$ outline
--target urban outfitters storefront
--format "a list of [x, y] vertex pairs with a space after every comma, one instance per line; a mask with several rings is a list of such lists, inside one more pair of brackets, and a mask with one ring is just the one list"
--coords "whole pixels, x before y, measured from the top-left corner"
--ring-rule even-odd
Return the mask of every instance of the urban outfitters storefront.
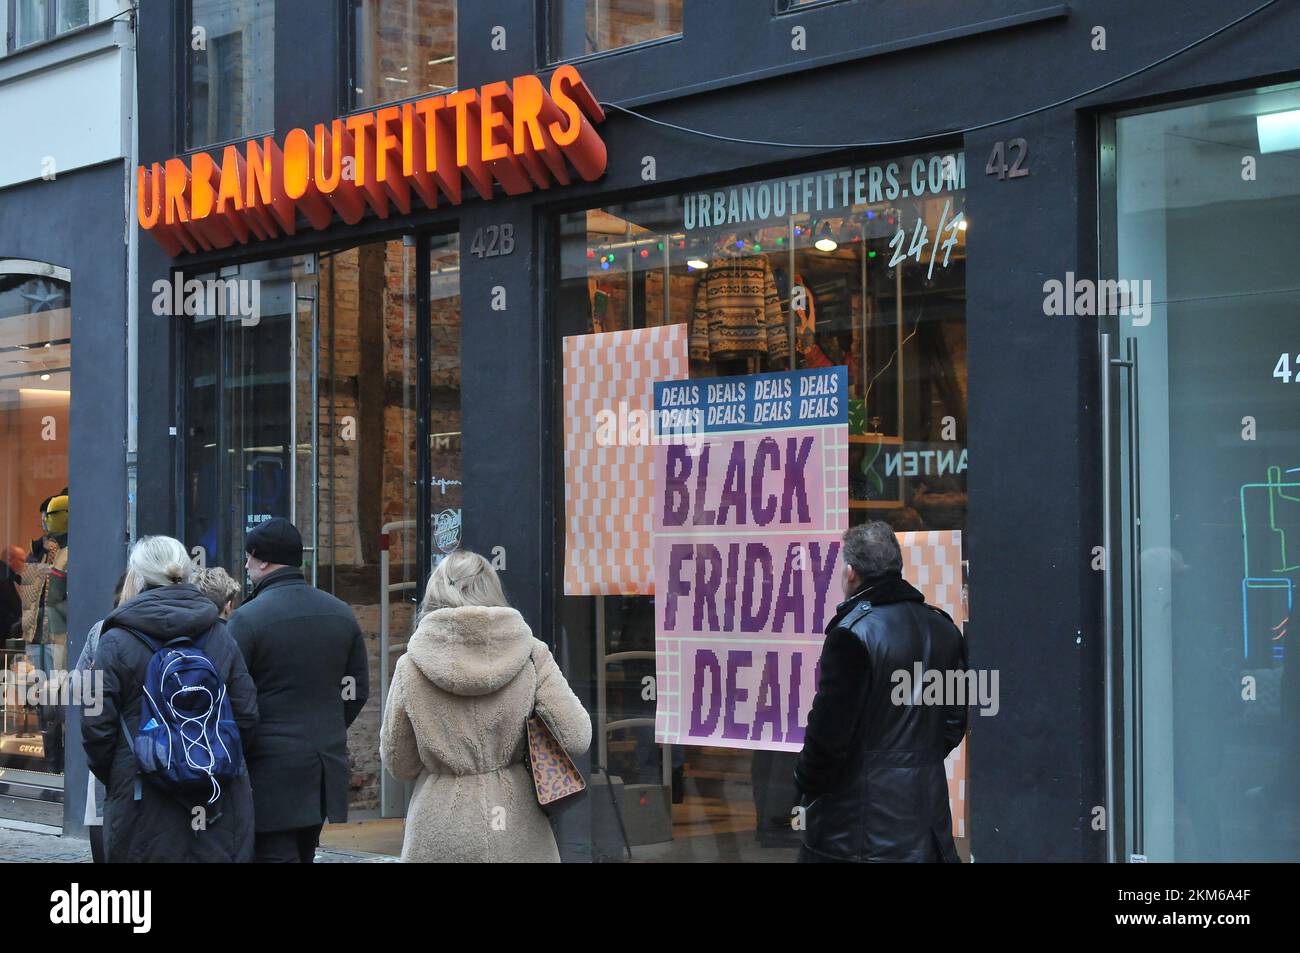
[[[561, 213], [553, 246], [552, 405], [565, 452], [554, 457], [556, 615], [569, 648], [568, 676], [594, 699], [594, 758], [616, 780], [612, 799], [597, 789], [589, 837], [601, 857], [625, 854], [611, 804], [619, 808], [635, 858], [790, 860], [798, 843], [793, 770], [815, 688], [822, 632], [840, 598], [839, 536], [850, 524], [885, 519], [900, 533], [909, 577], [957, 620], [965, 613], [962, 537], [966, 512], [967, 423], [965, 155], [950, 151], [874, 160]], [[948, 760], [955, 836], [966, 845], [965, 750], [960, 747]]]
[[[218, 157], [202, 152], [140, 166], [137, 178], [137, 223], [177, 265], [151, 284], [153, 315], [171, 319], [180, 394], [177, 467], [180, 532], [197, 565], [222, 565], [241, 578], [246, 533], [275, 516], [298, 525], [304, 538], [304, 572], [311, 583], [349, 603], [370, 640], [377, 700], [353, 726], [352, 804], [359, 811], [400, 818], [409, 794], [378, 765], [378, 727], [388, 682], [415, 622], [414, 610], [432, 566], [463, 542], [462, 248], [456, 220], [444, 214], [420, 224], [409, 218], [413, 209], [458, 205], [472, 193], [485, 200], [502, 184], [514, 193], [601, 176], [607, 153], [593, 126], [604, 118], [575, 68], [565, 66], [545, 84], [533, 74], [460, 92], [424, 97], [225, 146]], [[512, 225], [481, 227], [470, 248], [481, 257], [511, 256], [516, 241]], [[510, 570], [508, 551], [501, 545], [488, 552], [500, 570]], [[348, 231], [365, 217], [383, 227], [378, 234]], [[326, 236], [294, 249], [307, 226]]]
[[[413, 601], [438, 556], [463, 545], [495, 561], [512, 602], [548, 644], [594, 720], [590, 797], [557, 825], [565, 860], [791, 860], [792, 770], [815, 683], [821, 626], [837, 598], [837, 537], [847, 525], [883, 518], [901, 535], [909, 577], [966, 629], [972, 665], [998, 690], [972, 700], [971, 733], [948, 761], [953, 827], [963, 856], [999, 860], [1295, 858], [1294, 681], [1285, 655], [1288, 563], [1265, 539], [1285, 535], [1286, 460], [1231, 461], [1285, 442], [1284, 339], [1211, 320], [1214, 307], [1274, 328], [1297, 299], [1283, 263], [1296, 145], [1272, 132], [1298, 107], [1280, 34], [1296, 27], [1293, 11], [1264, 11], [1228, 35], [1251, 49], [1248, 60], [1183, 56], [1123, 84], [1078, 97], [1217, 30], [1247, 10], [1179, 14], [1180, 39], [1149, 28], [1169, 11], [1114, 14], [1111, 53], [1088, 57], [1092, 20], [1061, 5], [1004, 2], [985, 15], [954, 6], [877, 22], [862, 40], [862, 3], [846, 0], [754, 12], [738, 2], [679, 12], [668, 32], [627, 48], [589, 50], [578, 65], [591, 96], [572, 95], [604, 158], [516, 147], [515, 119], [481, 121], [495, 90], [551, 89], [541, 23], [520, 3], [506, 48], [487, 52], [493, 17], [462, 7], [455, 22], [457, 73], [431, 82], [477, 92], [446, 107], [479, 132], [451, 162], [465, 190], [413, 175], [439, 148], [412, 134], [425, 113], [339, 67], [353, 28], [276, 47], [274, 109], [231, 139], [236, 169], [266, 130], [284, 158], [236, 225], [184, 230], [195, 243], [141, 252], [141, 387], [177, 398], [141, 405], [141, 494], [140, 531], [177, 533], [204, 559], [238, 569], [246, 529], [273, 514], [302, 526], [313, 581], [352, 604], [369, 638], [376, 699], [412, 627]], [[143, 289], [181, 278], [258, 282], [258, 312], [158, 318]], [[142, 114], [145, 213], [166, 217], [182, 90]], [[377, 770], [375, 703], [352, 729], [354, 808], [400, 817], [406, 793]], [[1049, 283], [1137, 281], [1121, 313], [1053, 310]], [[389, 156], [385, 180], [327, 191], [336, 142]], [[1012, 52], [1033, 76], [1014, 87], [979, 87], [983, 64]], [[1228, 355], [1242, 364], [1242, 400], [1202, 384]], [[213, 218], [230, 168], [225, 142], [210, 151]], [[722, 76], [713, 65], [729, 50], [760, 59], [752, 76]], [[141, 42], [144, 62], [162, 61], [176, 23]], [[1242, 567], [1231, 526], [1265, 534]], [[1182, 454], [1232, 468], [1232, 487], [1215, 482]], [[789, 46], [799, 25], [822, 47], [807, 61]], [[307, 88], [290, 77], [323, 70], [341, 81]], [[473, 170], [496, 141], [511, 153]], [[1121, 26], [1136, 44], [1113, 49]]]

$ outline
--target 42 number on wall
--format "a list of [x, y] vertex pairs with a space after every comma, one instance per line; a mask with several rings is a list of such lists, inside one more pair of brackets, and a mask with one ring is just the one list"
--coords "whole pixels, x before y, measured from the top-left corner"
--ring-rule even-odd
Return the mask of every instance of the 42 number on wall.
[[[1001, 180], [1018, 178], [1029, 175], [1030, 171], [1026, 164], [1028, 149], [1027, 141], [1023, 138], [1014, 138], [1008, 141], [999, 141], [995, 143], [986, 167], [986, 175], [995, 175]], [[1009, 166], [1006, 159], [1014, 153], [1012, 161]]]
[[[1273, 377], [1280, 380], [1284, 383], [1291, 383], [1293, 373], [1290, 354], [1284, 352], [1278, 358], [1273, 371]], [[1300, 384], [1300, 354], [1296, 354], [1295, 380]]]
[[470, 252], [480, 259], [503, 256], [512, 254], [515, 248], [515, 241], [513, 224], [509, 223], [498, 225], [490, 225], [477, 229], [470, 247]]

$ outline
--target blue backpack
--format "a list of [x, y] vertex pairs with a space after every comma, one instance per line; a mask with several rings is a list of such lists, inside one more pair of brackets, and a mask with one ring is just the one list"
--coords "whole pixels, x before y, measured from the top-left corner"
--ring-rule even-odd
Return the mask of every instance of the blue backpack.
[[211, 805], [221, 796], [222, 786], [245, 772], [240, 736], [226, 688], [215, 667], [202, 648], [211, 630], [196, 640], [186, 636], [161, 643], [137, 631], [118, 624], [146, 644], [153, 653], [142, 686], [139, 726], [133, 737], [133, 749], [140, 775], [174, 796], [188, 800], [198, 798]]

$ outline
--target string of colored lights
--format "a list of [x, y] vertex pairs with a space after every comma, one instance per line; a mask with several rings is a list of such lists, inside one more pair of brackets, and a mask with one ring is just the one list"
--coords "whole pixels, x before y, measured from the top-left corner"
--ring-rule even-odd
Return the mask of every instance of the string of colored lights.
[[[879, 210], [865, 208], [864, 212], [842, 216], [838, 229], [832, 230], [829, 220], [814, 218], [807, 225], [795, 224], [792, 229], [795, 238], [813, 239], [812, 245], [822, 252], [832, 252], [842, 243], [888, 238], [889, 232], [876, 236], [867, 236], [864, 232], [864, 224], [878, 218], [892, 230], [904, 215], [900, 209], [890, 207]], [[632, 238], [616, 241], [604, 241], [586, 247], [587, 260], [599, 261], [601, 270], [608, 271], [616, 262], [618, 252], [626, 250], [643, 259], [648, 259], [652, 251], [664, 252], [666, 241], [678, 250], [691, 249], [721, 243], [699, 236], [688, 238], [681, 232], [668, 235], [655, 234], [641, 238]], [[763, 227], [748, 230], [748, 238], [737, 237], [733, 243], [738, 251], [763, 252], [764, 244], [755, 237]], [[696, 258], [686, 261], [690, 270], [701, 270], [708, 267], [706, 259]], [[772, 244], [777, 248], [785, 248], [786, 235], [777, 235]], [[868, 249], [867, 257], [874, 260], [878, 254], [875, 249]], [[965, 231], [964, 219], [960, 228]]]

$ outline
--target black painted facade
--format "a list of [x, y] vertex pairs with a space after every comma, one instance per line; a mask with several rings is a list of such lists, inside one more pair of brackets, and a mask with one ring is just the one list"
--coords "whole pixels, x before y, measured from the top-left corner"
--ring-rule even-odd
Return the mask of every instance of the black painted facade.
[[[1098, 407], [1098, 328], [1089, 320], [1044, 317], [1042, 283], [1053, 276], [1098, 274], [1099, 117], [1116, 111], [1265, 85], [1300, 77], [1300, 8], [1277, 2], [1215, 38], [1134, 77], [1080, 97], [1184, 48], [1259, 7], [1262, 0], [1199, 2], [940, 0], [902, 4], [845, 0], [777, 16], [770, 0], [687, 2], [681, 37], [588, 58], [578, 66], [596, 97], [683, 126], [744, 139], [860, 145], [850, 148], [785, 148], [720, 142], [657, 126], [613, 110], [598, 130], [609, 148], [609, 172], [596, 182], [363, 223], [171, 262], [147, 236], [140, 244], [139, 288], [146, 289], [177, 265], [189, 271], [417, 232], [461, 232], [464, 544], [482, 552], [506, 546], [510, 597], [541, 635], [555, 616], [554, 506], [548, 475], [561, 448], [554, 421], [557, 349], [551, 333], [555, 216], [562, 211], [932, 149], [965, 148], [967, 176], [970, 489], [966, 550], [973, 576], [968, 634], [972, 665], [1001, 671], [1001, 714], [971, 720], [971, 845], [978, 860], [1097, 861], [1105, 858], [1105, 836], [1090, 827], [1092, 808], [1104, 802], [1102, 587], [1089, 559], [1101, 536], [1101, 423]], [[141, 293], [139, 354], [140, 433], [138, 532], [181, 534], [181, 438], [168, 432], [183, 419], [176, 327], [151, 313]], [[276, 15], [274, 136], [345, 114], [341, 12], [322, 0], [278, 0]], [[540, 7], [536, 0], [460, 4], [457, 50], [462, 88], [546, 70]], [[142, 0], [139, 21], [139, 160], [148, 163], [178, 155], [179, 67], [189, 37], [173, 2]], [[109, 372], [96, 384], [82, 370], [74, 399], [74, 484], [93, 488], [111, 545], [121, 538], [122, 467], [100, 467], [94, 449], [122, 431], [123, 376]], [[1019, 137], [1028, 141], [1028, 177], [1004, 180], [983, 173], [994, 142]], [[516, 248], [510, 257], [475, 259], [467, 247], [477, 228], [513, 223]], [[97, 331], [85, 306], [93, 293], [79, 274], [74, 291], [78, 351], [94, 351]], [[67, 232], [32, 237], [54, 247], [28, 249], [28, 257], [60, 261]], [[85, 567], [86, 585], [110, 588], [116, 569]], [[511, 306], [502, 313], [488, 307], [493, 287], [504, 286]], [[506, 27], [506, 51], [490, 49], [495, 26]], [[795, 27], [806, 29], [806, 52], [791, 49]], [[641, 179], [645, 156], [654, 156], [657, 179]], [[1106, 51], [1093, 50], [1094, 27], [1106, 29]], [[119, 313], [107, 291], [98, 313]]]

